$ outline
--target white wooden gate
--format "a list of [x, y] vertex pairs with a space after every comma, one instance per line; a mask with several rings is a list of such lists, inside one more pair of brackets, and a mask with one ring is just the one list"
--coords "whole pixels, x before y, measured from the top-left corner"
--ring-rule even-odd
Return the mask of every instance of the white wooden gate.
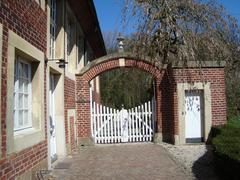
[[92, 103], [91, 112], [91, 128], [92, 136], [94, 139], [95, 143], [103, 144], [108, 143], [112, 143], [135, 142], [147, 142], [153, 140], [154, 130], [153, 101], [149, 101], [140, 106], [133, 108], [128, 110], [124, 109], [119, 110], [100, 105], [94, 102]]

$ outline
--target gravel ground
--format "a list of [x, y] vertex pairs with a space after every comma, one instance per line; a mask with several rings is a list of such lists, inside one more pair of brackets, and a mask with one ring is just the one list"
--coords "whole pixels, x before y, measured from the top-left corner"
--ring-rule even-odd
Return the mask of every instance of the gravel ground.
[[174, 158], [176, 160], [181, 164], [197, 179], [205, 179], [203, 180], [209, 179], [214, 180], [218, 179], [214, 171], [213, 164], [213, 162], [212, 147], [208, 145], [203, 144], [191, 145], [180, 145], [178, 146], [165, 143], [162, 143], [158, 145], [160, 145], [166, 149]]

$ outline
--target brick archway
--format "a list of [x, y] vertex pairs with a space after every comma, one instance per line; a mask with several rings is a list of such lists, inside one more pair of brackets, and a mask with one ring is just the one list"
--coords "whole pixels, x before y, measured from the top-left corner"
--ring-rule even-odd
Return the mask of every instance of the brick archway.
[[95, 77], [103, 73], [114, 69], [123, 67], [128, 68], [136, 68], [147, 72], [150, 74], [152, 74], [155, 79], [156, 87], [155, 92], [156, 90], [156, 115], [155, 113], [156, 119], [156, 132], [161, 139], [162, 133], [162, 124], [161, 101], [161, 93], [160, 84], [162, 80], [165, 69], [159, 69], [156, 65], [152, 64], [150, 60], [146, 58], [147, 59], [140, 59], [132, 56], [126, 53], [115, 53], [117, 54], [108, 55], [93, 61], [83, 68], [76, 76], [76, 111], [77, 119], [76, 123], [77, 130], [78, 144], [87, 144], [92, 142], [91, 137], [91, 133], [90, 100], [90, 81]]

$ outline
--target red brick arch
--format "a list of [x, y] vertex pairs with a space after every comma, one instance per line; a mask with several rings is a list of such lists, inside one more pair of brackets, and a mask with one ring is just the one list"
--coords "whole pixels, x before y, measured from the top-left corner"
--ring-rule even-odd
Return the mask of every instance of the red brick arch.
[[114, 54], [116, 55], [109, 55], [93, 61], [82, 69], [80, 73], [76, 75], [76, 102], [77, 124], [77, 136], [80, 144], [84, 144], [91, 139], [91, 133], [90, 110], [90, 93], [89, 88], [90, 90], [89, 82], [95, 77], [103, 73], [114, 69], [123, 67], [128, 68], [136, 68], [147, 72], [150, 74], [152, 74], [155, 79], [156, 85], [156, 113], [157, 129], [158, 133], [162, 133], [162, 119], [160, 109], [161, 95], [159, 86], [161, 81], [164, 70], [159, 68], [153, 64], [148, 60], [144, 60], [133, 57], [126, 55]]

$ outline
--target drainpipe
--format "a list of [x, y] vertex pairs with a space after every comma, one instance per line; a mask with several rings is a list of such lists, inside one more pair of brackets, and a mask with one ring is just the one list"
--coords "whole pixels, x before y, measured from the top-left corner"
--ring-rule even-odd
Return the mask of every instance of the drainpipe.
[[[64, 18], [63, 22], [64, 38], [63, 36], [64, 40], [64, 53], [63, 57], [66, 62], [66, 59], [66, 32], [65, 33], [66, 26], [66, 7], [67, 3], [66, 5], [66, 0], [63, 0], [63, 14], [64, 12], [63, 18]], [[63, 120], [62, 124], [63, 122], [63, 131], [64, 137], [62, 141], [64, 142], [62, 144], [64, 145], [63, 149], [64, 148], [62, 152], [62, 156], [66, 156], [67, 152], [66, 135], [66, 128], [68, 127], [65, 127], [65, 111], [64, 111], [63, 115], [64, 114]], [[64, 95], [65, 83], [65, 78], [66, 68], [64, 68], [63, 71], [63, 93]], [[65, 101], [63, 97], [63, 108], [65, 109]]]
[[[64, 20], [63, 21], [64, 35], [64, 53], [63, 57], [66, 62], [66, 33], [67, 29], [66, 20], [66, 7], [67, 3], [66, 5], [66, 0], [62, 0], [64, 1], [63, 4], [63, 11], [64, 15], [63, 16]], [[65, 74], [66, 69], [65, 71], [65, 69], [67, 68], [64, 68], [64, 76]]]

